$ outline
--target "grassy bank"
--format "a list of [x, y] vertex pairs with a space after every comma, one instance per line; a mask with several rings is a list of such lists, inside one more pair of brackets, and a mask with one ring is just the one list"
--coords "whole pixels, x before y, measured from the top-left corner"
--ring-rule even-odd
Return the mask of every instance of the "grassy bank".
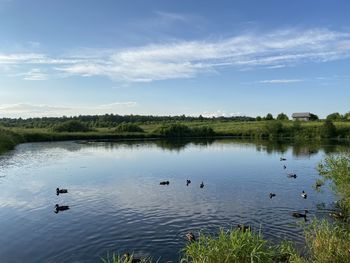
[[207, 120], [161, 122], [133, 123], [123, 123], [119, 124], [114, 127], [102, 128], [89, 127], [85, 124], [78, 121], [69, 121], [54, 125], [47, 128], [34, 128], [14, 127], [0, 128], [0, 153], [13, 148], [17, 143], [30, 142], [59, 141], [68, 140], [110, 140], [127, 139], [168, 138], [211, 138], [227, 136], [243, 139], [259, 139], [278, 140], [282, 139], [297, 140], [349, 139], [350, 139], [350, 122], [345, 121], [337, 122], [314, 121], [310, 122], [278, 121], [242, 121], [244, 122], [221, 120]]
[[[183, 263], [229, 263], [233, 262], [242, 263], [246, 263], [259, 262], [264, 263], [283, 262], [287, 263], [294, 259], [295, 252], [290, 243], [284, 242], [280, 245], [274, 245], [264, 239], [260, 233], [256, 233], [249, 231], [235, 230], [227, 231], [221, 230], [217, 236], [201, 234], [196, 242], [189, 242], [183, 250], [184, 257], [178, 262]], [[131, 263], [133, 258], [126, 258], [122, 256], [113, 254], [101, 260], [105, 263]], [[156, 260], [148, 259], [138, 259], [142, 262], [148, 263], [155, 262], [162, 262], [161, 259]]]
[[10, 130], [0, 128], [0, 154], [7, 151], [12, 149], [18, 144], [24, 142], [24, 141], [23, 137], [19, 134]]

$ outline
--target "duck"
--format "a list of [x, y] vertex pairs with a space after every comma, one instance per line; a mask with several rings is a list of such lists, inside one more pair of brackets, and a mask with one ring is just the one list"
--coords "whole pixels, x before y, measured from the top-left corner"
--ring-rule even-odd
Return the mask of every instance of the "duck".
[[248, 225], [244, 225], [238, 224], [237, 227], [237, 229], [244, 232], [249, 231], [251, 231], [251, 227]]
[[297, 175], [295, 173], [289, 173], [288, 172], [287, 177], [291, 178], [295, 178], [293, 179], [297, 178]]
[[186, 235], [186, 239], [190, 242], [192, 242], [196, 241], [196, 237], [195, 236], [192, 232], [188, 232]]
[[323, 183], [319, 182], [316, 182], [315, 185], [316, 188], [321, 188], [319, 187], [323, 186]]
[[303, 190], [301, 194], [301, 198], [302, 196], [305, 200], [307, 197], [307, 193]]
[[308, 212], [309, 211], [305, 209], [304, 212], [304, 213], [297, 212], [293, 212], [292, 215], [293, 217], [300, 218], [305, 218], [305, 220]]
[[283, 165], [283, 168], [286, 169], [287, 168], [286, 165]]
[[70, 209], [69, 206], [61, 206], [57, 204], [55, 206], [55, 213], [58, 213], [60, 211], [65, 211]]
[[191, 182], [191, 180], [187, 179], [186, 182], [187, 187]]
[[200, 185], [200, 188], [204, 188], [204, 185], [203, 180]]
[[271, 199], [277, 195], [275, 193], [271, 193], [271, 191], [269, 195], [270, 199]]
[[334, 218], [339, 220], [343, 220], [345, 217], [345, 215], [341, 212], [331, 212], [329, 215]]
[[56, 188], [56, 193], [57, 195], [65, 193], [68, 193], [68, 190], [66, 189], [62, 189]]
[[126, 263], [139, 263], [143, 261], [139, 258], [134, 258], [132, 254], [132, 256], [130, 256], [130, 253], [126, 252], [126, 254], [125, 252], [123, 256], [124, 260], [121, 262]]
[[169, 181], [163, 181], [159, 183], [161, 184], [159, 185], [169, 185]]
[[286, 161], [288, 159], [281, 157], [280, 156], [280, 161]]

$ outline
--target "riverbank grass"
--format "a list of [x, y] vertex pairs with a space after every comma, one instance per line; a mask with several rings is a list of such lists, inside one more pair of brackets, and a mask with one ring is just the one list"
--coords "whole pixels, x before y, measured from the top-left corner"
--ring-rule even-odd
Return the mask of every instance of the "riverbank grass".
[[215, 236], [201, 234], [196, 242], [191, 242], [184, 248], [185, 260], [184, 262], [201, 263], [215, 263], [220, 262], [224, 263], [235, 262], [245, 263], [258, 262], [290, 262], [289, 260], [294, 257], [295, 252], [290, 243], [282, 242], [281, 245], [273, 245], [262, 237], [261, 233], [256, 233], [251, 231], [233, 230], [227, 231], [221, 230], [216, 238]]

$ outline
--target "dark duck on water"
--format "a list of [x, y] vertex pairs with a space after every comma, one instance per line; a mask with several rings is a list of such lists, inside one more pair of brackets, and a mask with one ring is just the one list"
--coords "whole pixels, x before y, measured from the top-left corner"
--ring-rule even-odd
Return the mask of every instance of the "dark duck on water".
[[57, 204], [55, 206], [55, 211], [53, 212], [58, 213], [61, 211], [65, 211], [70, 209], [69, 206], [61, 206]]
[[65, 189], [56, 188], [56, 193], [57, 195], [61, 194], [68, 193], [68, 191], [69, 190]]
[[304, 210], [304, 213], [297, 212], [293, 212], [292, 215], [293, 217], [300, 218], [305, 218], [305, 220], [308, 212], [308, 210]]

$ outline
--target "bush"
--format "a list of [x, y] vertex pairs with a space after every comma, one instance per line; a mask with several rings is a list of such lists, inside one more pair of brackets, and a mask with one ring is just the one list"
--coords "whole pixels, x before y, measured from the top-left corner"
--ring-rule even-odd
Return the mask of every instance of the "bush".
[[116, 128], [115, 131], [118, 132], [144, 132], [144, 130], [140, 127], [137, 125], [129, 123], [121, 123], [123, 124], [119, 124]]
[[92, 130], [88, 127], [88, 126], [81, 122], [76, 120], [69, 120], [71, 121], [67, 121], [60, 124], [58, 124], [53, 127], [53, 131], [58, 132], [87, 132]]
[[336, 137], [337, 133], [336, 128], [332, 121], [328, 119], [324, 122], [324, 123], [322, 127], [322, 137], [328, 138], [332, 138]]
[[16, 145], [24, 141], [24, 140], [20, 135], [16, 133], [0, 127], [0, 153], [13, 149]]
[[215, 135], [215, 134], [214, 130], [210, 127], [205, 126], [201, 127], [191, 128], [185, 125], [181, 124], [172, 124], [170, 125], [164, 125], [156, 129], [155, 132], [156, 133], [162, 136], [169, 137], [210, 137]]
[[267, 131], [270, 136], [275, 137], [283, 133], [283, 123], [282, 125], [281, 121], [272, 121], [268, 123], [267, 122], [266, 127]]

